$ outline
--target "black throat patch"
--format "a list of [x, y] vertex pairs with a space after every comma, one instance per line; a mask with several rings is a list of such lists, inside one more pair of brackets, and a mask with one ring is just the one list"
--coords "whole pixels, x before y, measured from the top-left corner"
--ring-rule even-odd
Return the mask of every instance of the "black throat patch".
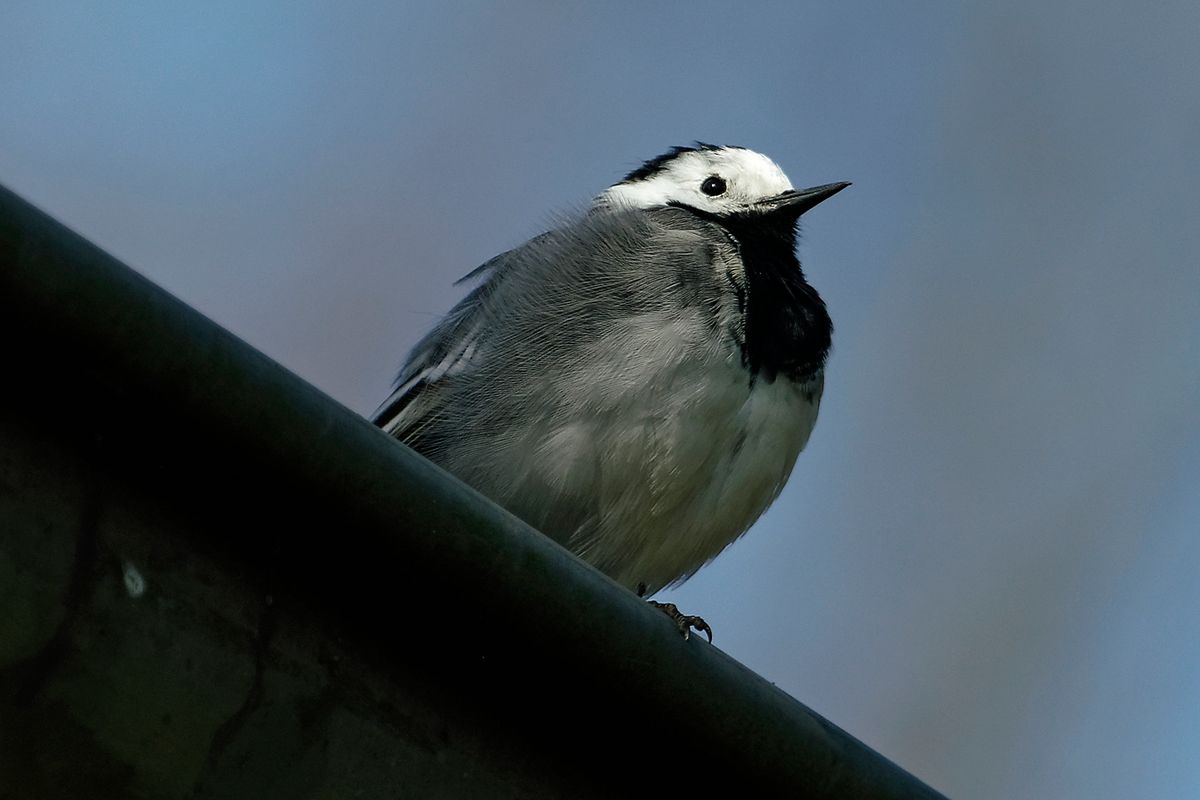
[[797, 225], [787, 214], [750, 214], [719, 216], [688, 207], [690, 211], [724, 228], [737, 244], [746, 274], [747, 288], [745, 302], [745, 340], [742, 345], [743, 361], [753, 376], [773, 382], [779, 374], [796, 381], [810, 378], [823, 368], [831, 345], [832, 323], [823, 300], [805, 278], [795, 253]]

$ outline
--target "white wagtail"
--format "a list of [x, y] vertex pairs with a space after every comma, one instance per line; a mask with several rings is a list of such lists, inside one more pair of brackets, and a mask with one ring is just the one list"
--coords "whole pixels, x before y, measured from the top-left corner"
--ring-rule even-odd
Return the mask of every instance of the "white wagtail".
[[[480, 282], [410, 353], [392, 392], [372, 418], [376, 424], [624, 585], [644, 594], [684, 581], [746, 531], [780, 493], [817, 417], [832, 326], [825, 304], [803, 274], [794, 250], [799, 216], [850, 184], [837, 182], [796, 192], [782, 170], [766, 156], [744, 148], [696, 143], [653, 158], [596, 197], [588, 211], [485, 263], [465, 277]], [[667, 608], [683, 631], [706, 624]]]

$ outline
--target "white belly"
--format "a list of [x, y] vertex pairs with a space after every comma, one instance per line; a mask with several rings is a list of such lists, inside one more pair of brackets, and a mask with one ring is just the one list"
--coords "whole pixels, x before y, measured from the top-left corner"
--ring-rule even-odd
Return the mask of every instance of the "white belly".
[[689, 402], [687, 397], [649, 398], [638, 423], [621, 425], [594, 440], [614, 443], [610, 451], [601, 455], [602, 470], [597, 484], [602, 512], [595, 526], [584, 525], [569, 539], [570, 548], [620, 582], [632, 588], [643, 582], [652, 591], [690, 576], [744, 533], [779, 495], [814, 425], [820, 395], [785, 380], [750, 385], [739, 365], [721, 386], [713, 386], [711, 374], [701, 402]]
[[816, 421], [822, 379], [802, 385], [783, 379], [750, 383], [746, 370], [730, 359], [719, 365], [677, 372], [668, 379], [625, 385], [616, 405], [594, 414], [596, 403], [582, 403], [577, 414], [540, 436], [522, 486], [512, 486], [510, 509], [542, 528], [586, 560], [631, 589], [643, 582], [651, 592], [688, 577], [745, 532], [779, 494]]

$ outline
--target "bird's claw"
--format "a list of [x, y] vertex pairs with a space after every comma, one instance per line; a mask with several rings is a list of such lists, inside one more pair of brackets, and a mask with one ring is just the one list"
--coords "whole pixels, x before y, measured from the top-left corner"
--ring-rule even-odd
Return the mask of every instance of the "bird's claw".
[[712, 629], [701, 616], [682, 614], [674, 603], [662, 603], [648, 599], [650, 605], [661, 611], [674, 621], [685, 640], [689, 640], [691, 630], [701, 631], [705, 633], [709, 642], [712, 643]]

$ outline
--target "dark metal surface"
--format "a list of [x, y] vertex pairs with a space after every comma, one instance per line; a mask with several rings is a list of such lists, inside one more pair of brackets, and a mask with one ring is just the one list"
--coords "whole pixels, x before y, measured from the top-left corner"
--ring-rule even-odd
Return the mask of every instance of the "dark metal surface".
[[0, 603], [0, 771], [0, 797], [602, 797], [726, 788], [741, 795], [825, 798], [936, 798], [938, 794], [705, 642], [683, 640], [664, 616], [267, 358], [15, 196], [0, 188], [0, 333], [13, 349], [0, 402]]

